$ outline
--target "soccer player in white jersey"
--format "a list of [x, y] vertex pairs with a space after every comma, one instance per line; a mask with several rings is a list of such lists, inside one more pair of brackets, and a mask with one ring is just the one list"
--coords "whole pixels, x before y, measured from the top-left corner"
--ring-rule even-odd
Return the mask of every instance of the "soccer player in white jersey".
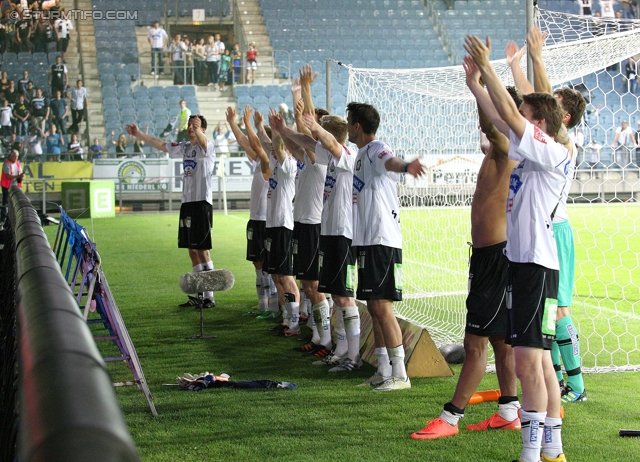
[[[551, 351], [555, 371], [560, 385], [563, 403], [580, 402], [587, 399], [581, 367], [580, 347], [578, 331], [570, 315], [575, 269], [575, 251], [573, 233], [570, 223], [566, 204], [574, 175], [578, 151], [574, 143], [567, 134], [569, 130], [579, 124], [586, 108], [586, 102], [580, 92], [565, 86], [552, 91], [542, 56], [543, 37], [537, 28], [532, 28], [528, 35], [527, 48], [531, 56], [534, 72], [534, 87], [528, 82], [520, 66], [522, 51], [513, 41], [507, 47], [507, 56], [516, 84], [523, 93], [538, 91], [549, 93], [554, 95], [564, 111], [563, 126], [556, 137], [556, 141], [560, 142], [570, 151], [571, 163], [566, 172], [566, 184], [562, 192], [562, 196], [554, 213], [553, 220], [554, 235], [557, 247], [560, 267], [558, 294], [558, 307], [556, 321], [556, 338]], [[562, 358], [568, 378], [565, 387], [559, 358]]]
[[[295, 190], [295, 176], [297, 169], [296, 161], [285, 151], [281, 137], [272, 133], [272, 143], [271, 156], [267, 155], [258, 137], [251, 124], [251, 110], [246, 110], [244, 116], [247, 134], [251, 147], [261, 161], [261, 170], [265, 179], [269, 181], [269, 189], [267, 195], [267, 201], [265, 255], [266, 270], [273, 278], [282, 293], [279, 297], [284, 303], [283, 319], [285, 323], [284, 330], [290, 330], [292, 314], [299, 313], [299, 291], [293, 275], [292, 243], [293, 221], [293, 201]], [[260, 113], [256, 111], [255, 120], [257, 130], [264, 131], [263, 124], [263, 119]]]
[[[507, 306], [509, 317], [507, 340], [514, 349], [516, 374], [522, 385], [522, 410], [520, 414], [523, 445], [520, 457], [522, 462], [549, 461], [565, 461], [561, 438], [560, 391], [553, 367], [550, 352], [555, 335], [555, 321], [557, 306], [559, 264], [552, 226], [552, 214], [560, 199], [562, 190], [566, 183], [566, 170], [571, 162], [569, 151], [554, 139], [562, 125], [563, 111], [554, 97], [545, 93], [534, 93], [523, 96], [524, 101], [518, 111], [489, 61], [490, 39], [485, 44], [475, 36], [467, 36], [464, 47], [477, 64], [499, 117], [509, 126], [510, 145], [509, 158], [520, 162], [512, 172], [507, 203], [507, 222], [508, 226], [506, 255], [509, 260], [509, 279], [507, 289]], [[540, 455], [542, 439], [554, 442], [546, 445], [545, 454]], [[555, 457], [549, 454], [555, 450]]]
[[[188, 134], [189, 140], [178, 143], [167, 142], [153, 137], [139, 130], [137, 125], [131, 124], [126, 127], [127, 133], [143, 141], [155, 149], [169, 153], [170, 157], [183, 157], [183, 186], [182, 203], [180, 211], [178, 242], [179, 248], [188, 248], [194, 272], [209, 271], [215, 269], [210, 257], [211, 241], [211, 231], [213, 219], [212, 190], [212, 176], [216, 157], [214, 143], [206, 138], [205, 133], [207, 122], [203, 116], [197, 115], [189, 117], [188, 124]], [[203, 308], [215, 307], [213, 292], [204, 292]], [[180, 306], [186, 307], [198, 305], [198, 300], [190, 296], [188, 301]]]
[[[347, 372], [359, 369], [363, 365], [359, 354], [360, 344], [360, 330], [359, 315], [354, 296], [355, 270], [355, 256], [352, 246], [352, 189], [355, 154], [346, 146], [347, 130], [346, 121], [340, 117], [328, 115], [322, 117], [318, 123], [313, 114], [305, 113], [301, 120], [298, 116], [302, 103], [296, 105], [296, 120], [306, 126], [317, 140], [310, 136], [288, 129], [281, 120], [274, 120], [272, 128], [304, 149], [313, 152], [317, 163], [326, 165], [326, 176], [320, 184], [324, 186], [321, 230], [320, 233], [319, 290], [331, 294], [338, 311], [337, 315], [342, 315], [347, 339], [347, 350], [343, 352], [337, 347], [335, 351], [324, 358], [322, 363], [335, 365], [329, 372]], [[325, 334], [323, 341], [324, 348], [330, 348], [331, 341], [327, 327], [323, 329], [329, 308], [328, 303], [322, 297], [312, 300], [317, 323]], [[386, 362], [380, 357], [379, 366], [383, 366]], [[390, 370], [388, 359], [386, 364]]]
[[[404, 363], [404, 350], [401, 331], [393, 310], [393, 302], [402, 300], [402, 237], [399, 225], [399, 203], [396, 188], [401, 173], [408, 173], [414, 176], [421, 176], [425, 170], [417, 158], [409, 164], [395, 156], [390, 147], [375, 138], [380, 121], [380, 116], [377, 110], [369, 104], [353, 102], [347, 105], [347, 129], [349, 142], [355, 143], [359, 150], [355, 162], [353, 180], [353, 245], [355, 249], [358, 267], [357, 299], [366, 300], [369, 314], [371, 315], [376, 349], [385, 347], [391, 364], [391, 375], [374, 390], [384, 391], [411, 388]], [[371, 380], [381, 379], [374, 376]]]
[[[468, 55], [463, 64], [466, 74], [468, 87], [477, 98], [480, 127], [488, 142], [481, 147], [485, 155], [479, 171], [471, 208], [471, 219], [472, 253], [469, 263], [468, 295], [466, 300], [467, 312], [464, 343], [465, 357], [453, 397], [445, 406], [439, 418], [429, 421], [425, 427], [410, 436], [414, 439], [435, 439], [458, 434], [458, 421], [464, 417], [464, 410], [486, 371], [488, 350], [487, 345], [490, 341], [495, 354], [496, 373], [501, 393], [498, 403], [498, 412], [479, 424], [466, 426], [467, 430], [521, 430], [518, 412], [520, 406], [517, 395], [517, 381], [514, 369], [513, 349], [505, 343], [507, 316], [505, 300], [507, 280], [508, 262], [503, 252], [506, 245], [507, 233], [507, 219], [505, 209], [511, 173], [517, 162], [508, 159], [509, 141], [491, 122], [482, 109], [480, 101], [492, 104], [481, 83], [479, 69]], [[511, 94], [518, 106], [523, 101], [511, 86]]]
[[279, 309], [276, 288], [269, 274], [263, 270], [266, 221], [268, 182], [264, 179], [260, 166], [260, 160], [251, 148], [249, 141], [245, 134], [241, 131], [236, 122], [236, 111], [229, 106], [226, 113], [227, 121], [239, 145], [245, 152], [251, 164], [253, 172], [250, 200], [250, 216], [246, 229], [247, 242], [246, 259], [254, 264], [256, 276], [256, 290], [259, 302], [258, 308], [263, 318], [272, 318], [277, 316]]

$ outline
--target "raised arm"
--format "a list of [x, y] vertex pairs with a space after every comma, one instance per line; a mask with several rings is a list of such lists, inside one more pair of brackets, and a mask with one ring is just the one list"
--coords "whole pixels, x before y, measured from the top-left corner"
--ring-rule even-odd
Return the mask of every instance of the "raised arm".
[[300, 71], [300, 81], [302, 94], [302, 98], [304, 101], [304, 113], [314, 114], [315, 110], [312, 97], [311, 90], [311, 86], [317, 77], [318, 73], [313, 74], [313, 70], [310, 65], [306, 64]]
[[533, 26], [527, 34], [527, 47], [532, 60], [534, 77], [534, 89], [536, 92], [552, 94], [552, 88], [548, 78], [545, 65], [542, 56], [542, 50], [545, 38], [545, 34], [541, 33], [537, 27]]
[[195, 116], [189, 118], [192, 124], [192, 128], [197, 139], [198, 143], [202, 148], [206, 153], [208, 141], [204, 133], [201, 129], [201, 121], [199, 117]]
[[478, 67], [470, 56], [466, 56], [462, 64], [466, 74], [466, 82], [468, 87], [476, 99], [478, 107], [482, 109], [487, 122], [495, 129], [506, 136], [509, 134], [509, 127], [500, 117], [488, 94], [485, 90], [480, 77], [481, 77]]
[[257, 135], [265, 151], [272, 151], [272, 141], [269, 137], [264, 127], [264, 117], [259, 111], [255, 111], [254, 117], [254, 121]]
[[482, 78], [486, 85], [492, 101], [499, 115], [516, 135], [519, 139], [523, 136], [526, 126], [526, 120], [519, 112], [517, 107], [492, 66], [489, 60], [491, 42], [488, 36], [485, 44], [477, 36], [466, 36], [464, 48], [471, 56], [481, 72]]
[[[274, 110], [270, 110], [269, 115], [269, 122], [271, 129], [279, 134], [285, 146], [297, 160], [304, 162], [304, 149], [302, 148], [288, 137], [283, 134], [283, 130], [286, 129], [294, 133], [295, 133], [287, 127], [281, 114]], [[315, 163], [315, 158], [311, 160]]]
[[137, 138], [143, 141], [148, 144], [155, 149], [165, 152], [167, 152], [166, 145], [166, 141], [153, 137], [139, 130], [138, 126], [135, 124], [130, 124], [126, 126], [126, 130], [128, 134]]
[[251, 147], [248, 139], [246, 135], [241, 131], [236, 122], [236, 111], [232, 107], [228, 107], [226, 114], [226, 119], [235, 137], [238, 144], [246, 153], [250, 160], [254, 161], [257, 160], [257, 156]]
[[315, 153], [315, 149], [317, 142], [311, 136], [301, 133], [295, 131], [286, 126], [281, 117], [272, 122], [270, 118], [271, 128], [280, 134], [285, 141], [285, 145], [287, 145], [287, 139], [299, 147]]
[[251, 148], [261, 163], [261, 171], [264, 179], [268, 181], [271, 175], [271, 169], [269, 166], [269, 158], [262, 146], [261, 142], [255, 132], [251, 123], [251, 110], [247, 104], [245, 109], [244, 118], [248, 138]]
[[522, 57], [526, 48], [526, 45], [521, 48], [514, 41], [510, 41], [505, 48], [506, 61], [512, 72], [513, 77], [516, 89], [522, 94], [529, 94], [534, 92], [534, 88], [528, 80], [520, 65]]
[[327, 150], [337, 159], [340, 159], [343, 153], [343, 147], [336, 139], [334, 135], [325, 130], [316, 120], [314, 115], [310, 114], [304, 114], [303, 121], [306, 126], [322, 145]]

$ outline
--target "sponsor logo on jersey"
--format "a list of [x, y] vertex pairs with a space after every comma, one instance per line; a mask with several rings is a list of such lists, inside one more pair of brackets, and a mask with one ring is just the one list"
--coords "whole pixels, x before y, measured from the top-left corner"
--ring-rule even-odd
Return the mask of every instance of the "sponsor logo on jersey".
[[364, 181], [359, 178], [355, 175], [353, 177], [353, 188], [357, 190], [359, 192], [361, 192], [364, 187], [365, 184]]
[[172, 142], [171, 145], [173, 147], [179, 146], [181, 144], [177, 142]]
[[389, 151], [385, 151], [387, 150], [383, 151], [378, 155], [379, 160], [380, 159], [381, 159], [388, 155], [392, 155], [393, 154]]
[[544, 134], [540, 128], [536, 126], [534, 126], [534, 139], [545, 144], [547, 144], [547, 142]]
[[186, 177], [190, 177], [193, 175], [193, 171], [195, 170], [197, 166], [197, 162], [193, 160], [184, 160], [183, 163], [184, 175], [185, 179]]
[[270, 190], [275, 190], [278, 184], [278, 183], [274, 178], [270, 178], [269, 181], [269, 186]]
[[511, 175], [510, 180], [509, 189], [514, 192], [514, 195], [517, 194], [522, 185], [522, 180], [521, 182], [520, 176], [515, 173]]

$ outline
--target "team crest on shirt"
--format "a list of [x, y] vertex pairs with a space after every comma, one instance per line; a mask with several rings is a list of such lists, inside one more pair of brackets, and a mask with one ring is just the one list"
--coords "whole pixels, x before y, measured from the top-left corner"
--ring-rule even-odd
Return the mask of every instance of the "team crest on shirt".
[[361, 159], [359, 159], [356, 164], [355, 169], [357, 171], [359, 171], [361, 167]]
[[189, 177], [193, 175], [193, 171], [195, 170], [197, 166], [197, 162], [193, 160], [184, 160], [183, 163], [184, 177]]
[[522, 185], [522, 180], [521, 182], [520, 176], [515, 173], [511, 175], [509, 189], [514, 192], [514, 195], [518, 193], [519, 190]]
[[193, 149], [190, 151], [190, 153], [188, 149], [186, 153], [185, 151], [185, 157], [188, 158], [196, 158], [196, 151], [197, 150]]
[[306, 165], [303, 161], [299, 160], [297, 160], [297, 166], [298, 170], [303, 171], [306, 166]]
[[545, 144], [547, 144], [547, 142], [544, 136], [544, 134], [540, 128], [536, 126], [534, 126], [534, 139]]

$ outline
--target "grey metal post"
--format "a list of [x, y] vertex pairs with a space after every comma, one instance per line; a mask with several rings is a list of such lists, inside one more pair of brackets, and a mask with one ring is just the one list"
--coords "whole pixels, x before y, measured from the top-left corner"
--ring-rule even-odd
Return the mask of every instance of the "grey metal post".
[[326, 107], [327, 111], [332, 112], [331, 95], [331, 59], [327, 58], [326, 61]]
[[46, 215], [46, 182], [44, 179], [42, 182], [42, 211], [43, 215]]
[[[528, 32], [534, 25], [534, 2], [537, 0], [527, 0], [526, 5], [526, 26], [525, 37]], [[529, 53], [527, 53], [527, 78], [529, 82], [533, 85], [533, 67], [531, 57]]]

